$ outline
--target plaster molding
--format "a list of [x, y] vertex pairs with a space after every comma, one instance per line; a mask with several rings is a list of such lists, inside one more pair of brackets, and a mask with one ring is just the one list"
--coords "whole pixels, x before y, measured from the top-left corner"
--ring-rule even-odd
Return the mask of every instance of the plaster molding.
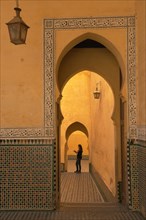
[[54, 63], [55, 55], [55, 32], [59, 30], [76, 29], [83, 29], [106, 28], [123, 28], [127, 30], [127, 60], [128, 90], [128, 98], [127, 102], [128, 106], [129, 130], [128, 138], [137, 138], [136, 113], [136, 53], [135, 30], [135, 16], [122, 16], [120, 17], [101, 17], [73, 18], [51, 19], [45, 19], [44, 22], [44, 128], [2, 128], [0, 131], [0, 137], [10, 137], [14, 138], [18, 137], [23, 138], [31, 138], [29, 137], [40, 138], [45, 137], [54, 139], [56, 136], [56, 130], [55, 119], [56, 121], [55, 112], [55, 89], [54, 91], [55, 83], [54, 77], [55, 73], [54, 71], [55, 69]]
[[122, 103], [126, 103], [127, 101], [125, 96], [121, 93], [120, 92], [120, 96]]
[[137, 139], [139, 140], [146, 141], [146, 125], [142, 125], [144, 126], [138, 126], [137, 129], [137, 134], [138, 132]]
[[25, 145], [32, 146], [38, 146], [42, 145], [41, 146], [45, 145], [49, 146], [47, 145], [54, 145], [54, 141], [51, 139], [10, 139], [6, 138], [8, 139], [1, 139], [0, 141], [0, 145], [3, 146], [18, 146], [16, 145], [21, 146], [19, 145], [27, 146]]
[[135, 27], [128, 27], [127, 30], [127, 70], [128, 88], [128, 116], [129, 122], [128, 120], [129, 128], [129, 138], [137, 138], [137, 134], [136, 115], [136, 51], [135, 32]]

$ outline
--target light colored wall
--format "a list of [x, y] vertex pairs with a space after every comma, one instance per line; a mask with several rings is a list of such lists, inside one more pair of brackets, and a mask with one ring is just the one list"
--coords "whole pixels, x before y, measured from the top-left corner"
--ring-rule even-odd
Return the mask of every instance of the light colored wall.
[[[95, 79], [93, 74], [91, 84], [95, 83], [96, 80], [100, 81], [101, 85], [101, 96], [99, 100], [93, 100], [91, 97], [91, 142], [92, 146], [90, 146], [91, 152], [91, 162], [96, 171], [97, 172], [114, 195], [115, 195], [116, 191], [116, 183], [115, 174], [116, 176], [115, 167], [115, 154], [116, 150], [114, 126], [113, 120], [111, 118], [114, 108], [115, 101], [113, 95], [112, 91], [110, 87], [105, 80], [104, 80], [100, 77]], [[117, 88], [118, 86], [118, 80], [117, 82]]]

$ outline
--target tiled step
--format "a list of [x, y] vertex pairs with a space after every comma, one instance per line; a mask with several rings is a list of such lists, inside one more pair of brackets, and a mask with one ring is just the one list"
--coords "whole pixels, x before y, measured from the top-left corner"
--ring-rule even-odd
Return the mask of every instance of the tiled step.
[[61, 204], [61, 209], [64, 210], [72, 211], [76, 210], [76, 213], [79, 209], [79, 212], [85, 211], [87, 212], [91, 212], [91, 209], [94, 213], [95, 212], [99, 214], [100, 213], [111, 213], [128, 212], [129, 210], [127, 208], [120, 204], [116, 203], [87, 203], [88, 204], [84, 203], [67, 203], [69, 204], [63, 203], [65, 204]]
[[67, 208], [61, 208], [60, 210], [54, 211], [16, 211], [11, 212], [9, 211], [1, 212], [0, 215], [0, 220], [144, 220], [144, 219], [139, 213], [128, 211], [114, 211], [110, 212], [106, 210], [99, 211], [98, 209], [89, 207], [87, 210], [87, 208], [81, 209], [83, 208], [71, 208], [65, 207]]
[[116, 203], [110, 202], [101, 202], [103, 203], [100, 202], [98, 203], [61, 203], [61, 206], [67, 207], [71, 206], [69, 207], [104, 207], [102, 208], [106, 207], [110, 207], [108, 208], [115, 207], [123, 207], [120, 203], [114, 202]]
[[119, 210], [117, 209], [127, 210], [127, 208], [122, 205], [118, 203], [111, 203], [108, 202], [104, 203], [61, 203], [61, 206], [60, 207], [76, 208], [77, 207], [81, 208], [85, 209], [83, 208], [88, 208], [92, 207], [98, 209], [102, 209], [102, 210], [106, 208], [109, 209], [115, 209]]

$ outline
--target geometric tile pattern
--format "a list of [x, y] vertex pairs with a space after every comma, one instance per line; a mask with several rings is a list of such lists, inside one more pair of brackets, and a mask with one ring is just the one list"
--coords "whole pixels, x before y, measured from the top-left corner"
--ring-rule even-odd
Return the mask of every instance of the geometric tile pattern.
[[138, 152], [137, 150], [138, 156], [137, 155], [138, 161], [138, 173], [139, 189], [139, 207], [144, 216], [146, 217], [146, 144], [145, 147], [141, 145], [142, 146], [138, 146]]
[[137, 212], [133, 212], [123, 208], [124, 207], [115, 207], [113, 203], [112, 207], [111, 205], [107, 206], [107, 205], [102, 206], [100, 205], [96, 207], [89, 206], [81, 207], [79, 205], [76, 207], [62, 207], [58, 210], [54, 211], [36, 211], [24, 211], [26, 212], [20, 211], [5, 211], [1, 212], [1, 220], [144, 220], [144, 219], [141, 214]]
[[122, 182], [120, 181], [118, 181], [117, 186], [118, 200], [120, 204], [122, 201]]
[[128, 140], [127, 147], [127, 178], [128, 182], [127, 180], [128, 188], [128, 198], [129, 208], [132, 208], [132, 199], [131, 184], [131, 167], [130, 152], [131, 154], [130, 147], [130, 140]]
[[130, 163], [131, 167], [131, 186], [132, 202], [132, 209], [135, 210], [139, 210], [139, 190], [138, 183], [139, 185], [138, 174], [138, 168], [137, 164], [138, 160], [137, 155], [138, 157], [137, 152], [137, 146], [131, 145], [130, 148], [130, 159], [131, 165]]
[[54, 204], [53, 199], [53, 171], [54, 173], [53, 166], [53, 145], [42, 145], [37, 146], [25, 145], [17, 146], [19, 145], [13, 146], [8, 146], [0, 145], [0, 173], [1, 193], [0, 202], [1, 206], [1, 210], [9, 209], [32, 209], [30, 210], [37, 209], [53, 209]]
[[127, 166], [128, 172], [128, 180], [129, 200], [129, 207], [134, 210], [140, 210], [142, 214], [146, 217], [146, 146], [137, 143], [135, 144], [131, 144], [129, 143], [127, 150], [127, 162], [128, 168]]

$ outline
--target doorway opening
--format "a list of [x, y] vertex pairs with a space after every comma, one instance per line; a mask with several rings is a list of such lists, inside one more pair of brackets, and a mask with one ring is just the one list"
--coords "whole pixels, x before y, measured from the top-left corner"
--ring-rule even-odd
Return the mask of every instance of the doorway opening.
[[65, 136], [66, 136], [65, 161], [64, 159], [65, 165], [65, 170], [68, 172], [75, 172], [76, 156], [76, 154], [77, 153], [73, 152], [78, 150], [77, 147], [79, 143], [82, 145], [83, 151], [81, 167], [81, 171], [84, 172], [89, 172], [89, 149], [88, 136], [88, 132], [86, 128], [82, 123], [78, 122], [74, 122], [67, 128]]
[[[122, 174], [121, 145], [120, 104], [120, 96], [119, 96], [123, 83], [119, 65], [113, 54], [102, 44], [95, 40], [96, 36], [94, 34], [94, 39], [85, 38], [83, 40], [75, 39], [74, 45], [65, 55], [61, 61], [58, 70], [58, 87], [61, 98], [59, 102], [61, 112], [63, 119], [59, 129], [58, 135], [60, 154], [61, 173], [67, 172], [68, 150], [68, 139], [66, 139], [66, 132], [68, 128], [72, 124], [77, 122], [82, 124], [87, 129], [88, 133], [89, 170], [89, 172], [94, 180], [103, 198], [104, 202], [119, 202], [119, 189], [118, 187], [122, 185]], [[100, 88], [100, 95], [96, 100], [93, 94], [97, 88], [97, 84]], [[60, 195], [62, 195], [62, 190], [63, 188], [60, 183]]]
[[[103, 191], [99, 190], [93, 180], [90, 180], [90, 174], [93, 174], [94, 169], [98, 170], [102, 178], [106, 179], [110, 190], [113, 190], [113, 195], [116, 191], [115, 166], [114, 167], [115, 162], [114, 127], [111, 117], [113, 115], [114, 103], [114, 98], [112, 90], [104, 78], [97, 74], [88, 70], [85, 70], [77, 73], [68, 80], [62, 91], [62, 99], [60, 105], [62, 114], [64, 118], [61, 125], [60, 134], [61, 163], [62, 167], [61, 201], [64, 203], [80, 203], [78, 202], [87, 203], [100, 203], [106, 201], [104, 198]], [[82, 176], [78, 177], [73, 173], [75, 169], [75, 155], [73, 151], [77, 149], [78, 144], [82, 144], [83, 148], [82, 171]], [[97, 82], [100, 82], [101, 95], [99, 100], [94, 99], [93, 93]], [[70, 183], [73, 182], [79, 188], [80, 183], [77, 181], [83, 181], [84, 178], [84, 184], [89, 185], [80, 191], [79, 189], [70, 188]], [[89, 195], [88, 191], [97, 192]], [[68, 185], [68, 189], [62, 189], [66, 186]], [[109, 140], [108, 145], [105, 139]], [[110, 163], [110, 167], [108, 170], [107, 167]], [[74, 194], [74, 197], [70, 196]]]

